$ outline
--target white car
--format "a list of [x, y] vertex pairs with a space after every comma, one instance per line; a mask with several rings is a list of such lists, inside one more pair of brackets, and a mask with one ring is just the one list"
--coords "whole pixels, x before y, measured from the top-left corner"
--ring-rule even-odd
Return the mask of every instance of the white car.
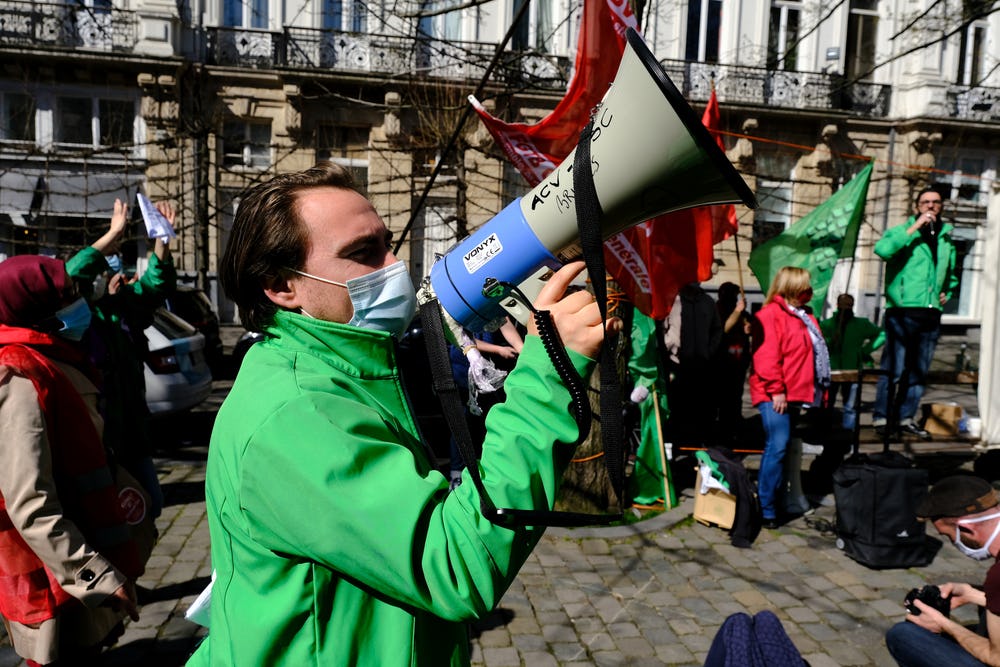
[[205, 358], [205, 337], [184, 320], [163, 308], [159, 308], [154, 314], [154, 323], [143, 331], [150, 345], [144, 368], [147, 404], [153, 416], [170, 414], [187, 410], [199, 404], [209, 396], [212, 386], [212, 375]]

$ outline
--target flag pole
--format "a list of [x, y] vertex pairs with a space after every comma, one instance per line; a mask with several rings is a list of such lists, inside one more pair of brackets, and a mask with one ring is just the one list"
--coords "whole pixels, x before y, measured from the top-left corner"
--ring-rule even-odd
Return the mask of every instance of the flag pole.
[[670, 509], [674, 507], [676, 503], [676, 499], [672, 490], [672, 483], [670, 477], [670, 472], [669, 463], [666, 458], [664, 447], [663, 432], [659, 406], [658, 393], [655, 387], [653, 387], [651, 393], [657, 433], [657, 448], [659, 452], [661, 467], [664, 492], [664, 505], [665, 509]]

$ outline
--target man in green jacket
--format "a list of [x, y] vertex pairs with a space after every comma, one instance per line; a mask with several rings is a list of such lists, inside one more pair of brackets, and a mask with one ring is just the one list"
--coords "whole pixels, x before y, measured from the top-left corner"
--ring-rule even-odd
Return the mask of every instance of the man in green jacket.
[[[820, 323], [820, 328], [826, 341], [830, 355], [830, 365], [833, 370], [857, 370], [863, 366], [871, 366], [871, 354], [885, 343], [885, 332], [868, 318], [855, 316], [854, 311], [854, 296], [845, 293], [838, 296], [836, 313]], [[856, 409], [857, 392], [859, 388], [859, 382], [834, 383], [830, 391], [830, 404], [832, 408], [838, 395], [843, 396], [843, 412], [842, 427], [849, 432], [854, 430], [857, 416]]]
[[884, 323], [887, 338], [880, 367], [888, 372], [898, 391], [891, 411], [888, 402], [888, 379], [884, 376], [879, 378], [873, 415], [873, 423], [877, 430], [897, 425], [900, 432], [929, 440], [931, 435], [913, 420], [924, 392], [926, 379], [939, 335], [942, 307], [951, 297], [959, 282], [955, 271], [956, 250], [950, 235], [953, 226], [943, 222], [941, 217], [943, 202], [941, 195], [932, 188], [925, 188], [918, 193], [915, 203], [915, 213], [904, 224], [888, 229], [874, 247], [874, 252], [887, 263], [885, 288], [886, 308]]
[[[415, 311], [415, 298], [408, 272], [390, 250], [391, 233], [342, 167], [326, 162], [300, 173], [280, 175], [251, 191], [240, 204], [219, 271], [223, 287], [237, 305], [243, 324], [267, 335], [249, 351], [214, 426], [207, 467], [206, 496], [215, 579], [210, 608], [211, 630], [188, 665], [373, 665], [460, 665], [469, 663], [468, 622], [489, 612], [497, 604], [543, 532], [539, 527], [498, 527], [483, 517], [475, 484], [465, 482], [450, 493], [448, 480], [435, 468], [420, 438], [397, 368], [396, 343]], [[531, 324], [522, 354], [506, 382], [508, 400], [490, 411], [480, 467], [484, 484], [498, 507], [551, 509], [579, 430], [569, 411], [570, 399]], [[587, 376], [605, 333], [596, 304], [587, 292], [562, 293], [583, 265], [575, 262], [556, 273], [536, 300], [536, 307], [549, 310], [577, 371]]]

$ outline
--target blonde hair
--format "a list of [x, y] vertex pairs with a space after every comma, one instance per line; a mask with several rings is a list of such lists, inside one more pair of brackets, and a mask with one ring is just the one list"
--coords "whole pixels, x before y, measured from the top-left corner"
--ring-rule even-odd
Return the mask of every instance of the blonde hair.
[[811, 277], [808, 270], [791, 266], [785, 266], [780, 269], [772, 281], [765, 300], [765, 304], [771, 303], [776, 295], [780, 295], [784, 299], [797, 296], [809, 288], [811, 284]]

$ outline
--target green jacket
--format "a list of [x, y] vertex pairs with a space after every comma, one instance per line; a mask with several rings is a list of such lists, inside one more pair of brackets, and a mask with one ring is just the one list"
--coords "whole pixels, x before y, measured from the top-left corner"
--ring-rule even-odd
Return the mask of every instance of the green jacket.
[[[149, 348], [143, 330], [152, 323], [153, 313], [176, 287], [176, 271], [171, 261], [163, 262], [151, 254], [147, 269], [135, 283], [124, 285], [116, 295], [106, 295], [91, 306], [93, 317], [89, 334], [85, 339], [89, 356], [102, 375], [101, 412], [104, 419], [104, 442], [130, 470], [133, 463], [151, 454], [151, 437], [147, 427], [148, 409], [145, 402], [145, 383], [143, 363]], [[89, 298], [92, 283], [97, 276], [109, 270], [105, 256], [93, 247], [86, 247], [68, 260], [66, 266], [68, 274], [80, 283], [82, 293]]]
[[922, 241], [920, 232], [910, 234], [906, 232], [915, 220], [915, 216], [911, 216], [904, 224], [888, 229], [874, 247], [874, 252], [887, 262], [885, 292], [887, 308], [931, 308], [942, 309], [938, 294], [943, 293], [950, 299], [959, 282], [955, 272], [956, 250], [950, 236], [953, 225], [944, 224], [938, 238], [937, 263], [935, 267], [930, 248]]
[[[387, 333], [326, 322], [280, 310], [266, 340], [251, 348], [214, 425], [207, 465], [206, 496], [213, 567], [217, 575], [212, 594], [210, 632], [188, 664], [248, 666], [369, 665], [378, 667], [463, 665], [469, 663], [467, 622], [494, 609], [544, 530], [540, 528], [500, 529], [481, 516], [478, 495], [470, 479], [449, 494], [448, 480], [434, 468], [420, 440], [396, 366], [394, 339]], [[536, 337], [529, 337], [514, 371], [506, 378], [507, 401], [490, 411], [480, 467], [485, 484], [498, 507], [551, 509], [578, 430], [569, 410], [570, 398]], [[588, 374], [593, 362], [573, 354], [576, 371]]]
[[822, 321], [820, 327], [828, 346], [831, 370], [857, 370], [861, 365], [872, 366], [871, 354], [883, 345], [886, 339], [885, 332], [878, 326], [866, 318], [854, 316], [846, 323], [838, 338], [838, 319], [837, 314]]

